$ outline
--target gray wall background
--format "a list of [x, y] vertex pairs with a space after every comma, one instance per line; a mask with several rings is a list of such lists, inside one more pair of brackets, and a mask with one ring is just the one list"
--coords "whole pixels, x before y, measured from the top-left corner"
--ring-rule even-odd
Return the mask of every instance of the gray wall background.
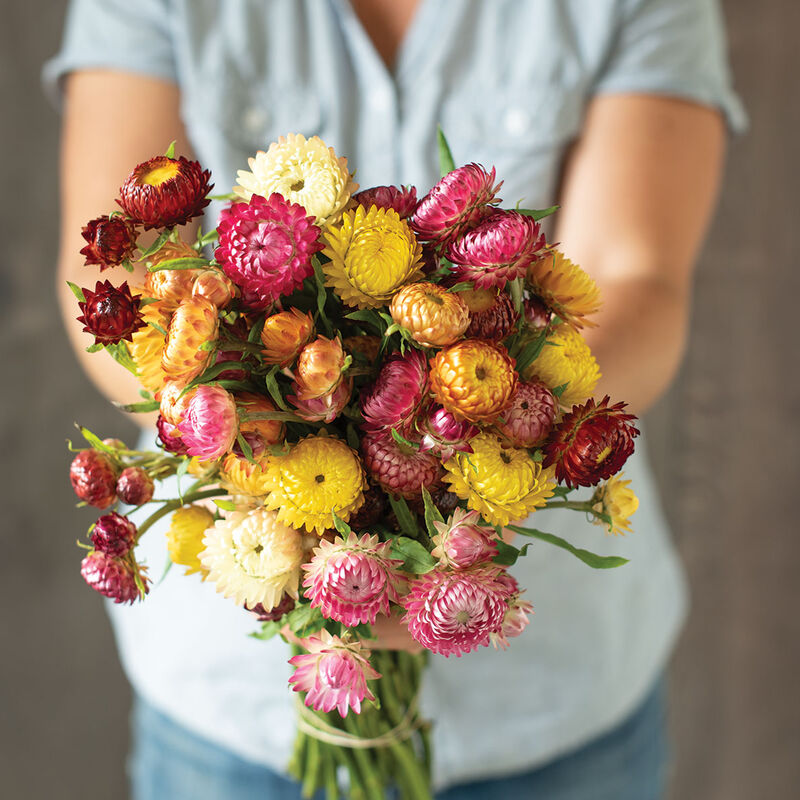
[[[798, 91], [800, 7], [794, 0], [725, 0], [734, 70], [753, 124], [749, 136], [733, 145], [721, 205], [697, 274], [691, 347], [677, 384], [649, 418], [659, 478], [693, 588], [693, 613], [672, 667], [672, 716], [679, 758], [672, 796], [681, 800], [738, 800], [795, 798], [800, 786], [800, 619], [797, 588], [800, 558], [797, 502], [800, 398], [795, 326], [800, 285], [798, 205], [800, 102]], [[0, 0], [4, 23], [0, 28], [0, 186], [0, 362], [4, 372], [0, 387], [3, 511], [3, 546], [0, 561], [0, 769], [4, 797], [96, 800], [125, 797], [124, 766], [129, 696], [100, 601], [83, 584], [77, 571], [80, 557], [74, 541], [94, 518], [90, 512], [75, 510], [66, 472], [70, 457], [61, 446], [78, 418], [107, 435], [130, 436], [132, 427], [89, 387], [64, 339], [52, 292], [57, 228], [57, 117], [40, 97], [38, 66], [57, 47], [65, 0], [37, 4]]]

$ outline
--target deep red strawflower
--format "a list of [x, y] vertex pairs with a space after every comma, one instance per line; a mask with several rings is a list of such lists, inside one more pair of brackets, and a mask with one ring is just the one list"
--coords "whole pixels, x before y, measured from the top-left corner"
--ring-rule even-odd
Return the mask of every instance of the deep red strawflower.
[[138, 165], [125, 181], [120, 190], [121, 196], [117, 202], [130, 217], [147, 229], [182, 225], [201, 213], [210, 201], [207, 196], [213, 187], [209, 182], [211, 176], [209, 171], [204, 171], [198, 162], [188, 160], [182, 156], [176, 159], [165, 156], [158, 156]]
[[113, 463], [105, 454], [93, 449], [86, 449], [79, 452], [72, 461], [70, 468], [70, 480], [76, 495], [83, 501], [92, 506], [103, 509], [111, 505], [116, 500], [116, 488], [117, 476]]
[[353, 203], [357, 205], [363, 205], [367, 210], [373, 205], [379, 208], [394, 210], [401, 219], [408, 219], [414, 212], [417, 205], [417, 196], [415, 187], [378, 186], [355, 193], [352, 198]]
[[159, 415], [157, 419], [156, 424], [158, 435], [158, 441], [164, 449], [177, 455], [188, 455], [188, 449], [177, 428]]
[[367, 529], [382, 519], [386, 505], [386, 496], [380, 489], [375, 486], [370, 485], [364, 493], [364, 504], [354, 513], [349, 517], [348, 524], [353, 531], [360, 532]]
[[124, 217], [118, 216], [102, 216], [92, 220], [82, 229], [82, 236], [89, 243], [80, 250], [81, 255], [85, 256], [85, 265], [100, 265], [100, 271], [120, 264], [131, 256], [135, 250], [137, 237], [134, 223]]
[[109, 556], [116, 557], [123, 557], [128, 553], [135, 542], [137, 534], [137, 528], [128, 518], [115, 512], [111, 512], [99, 518], [95, 524], [90, 537], [95, 549]]
[[[83, 560], [81, 566], [81, 573], [88, 585], [96, 591], [113, 600], [117, 603], [133, 603], [142, 596], [136, 582], [136, 567], [127, 559], [116, 558], [99, 551], [92, 551]], [[148, 591], [147, 580], [140, 570], [140, 575], [145, 595]]]
[[83, 330], [95, 336], [95, 344], [115, 344], [124, 339], [130, 341], [134, 332], [146, 325], [140, 307], [141, 295], [132, 296], [127, 282], [123, 282], [120, 287], [115, 287], [107, 280], [97, 282], [94, 292], [83, 287], [84, 302], [78, 302], [82, 314], [76, 319], [84, 325]]
[[246, 609], [256, 615], [257, 619], [262, 622], [274, 621], [278, 621], [286, 614], [294, 609], [296, 602], [290, 595], [284, 594], [277, 606], [267, 609], [260, 603], [253, 607]]
[[633, 439], [639, 435], [639, 430], [630, 422], [637, 417], [624, 411], [626, 404], [622, 402], [609, 406], [609, 397], [605, 396], [597, 405], [592, 397], [583, 405], [575, 405], [556, 427], [544, 449], [543, 467], [554, 465], [557, 480], [572, 488], [579, 486], [593, 486], [617, 473], [634, 450]]
[[142, 467], [128, 467], [122, 471], [117, 481], [116, 491], [119, 498], [122, 502], [132, 506], [137, 506], [150, 501], [154, 492], [154, 481]]

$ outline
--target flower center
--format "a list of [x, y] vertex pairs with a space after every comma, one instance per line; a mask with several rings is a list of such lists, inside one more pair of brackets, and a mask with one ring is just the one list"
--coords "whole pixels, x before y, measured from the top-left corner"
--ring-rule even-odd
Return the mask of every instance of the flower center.
[[322, 474], [317, 474], [315, 477], [315, 481], [318, 483], [323, 483], [325, 479], [324, 475]]
[[439, 296], [431, 292], [426, 292], [425, 295], [427, 299], [431, 302], [440, 306], [444, 305], [443, 299]]
[[455, 614], [455, 620], [458, 624], [463, 625], [467, 625], [470, 620], [470, 616], [469, 612], [465, 610], [461, 610]]
[[602, 450], [600, 452], [596, 458], [596, 464], [600, 464], [611, 452], [612, 449], [611, 446], [607, 446]]
[[299, 178], [293, 182], [290, 186], [290, 190], [293, 192], [298, 192], [304, 189], [305, 182], [303, 178]]
[[481, 366], [476, 368], [475, 373], [477, 379], [482, 381], [486, 379], [487, 374], [485, 368]]
[[506, 464], [510, 464], [512, 460], [510, 456], [504, 451], [501, 450], [499, 455], [500, 455], [501, 460]]
[[254, 260], [257, 269], [268, 270], [283, 266], [291, 257], [293, 250], [293, 243], [291, 237], [284, 228], [271, 221], [261, 221], [249, 237], [248, 248]]
[[180, 168], [178, 163], [172, 161], [162, 164], [150, 170], [143, 175], [140, 180], [141, 184], [148, 185], [157, 186], [168, 181], [178, 175]]

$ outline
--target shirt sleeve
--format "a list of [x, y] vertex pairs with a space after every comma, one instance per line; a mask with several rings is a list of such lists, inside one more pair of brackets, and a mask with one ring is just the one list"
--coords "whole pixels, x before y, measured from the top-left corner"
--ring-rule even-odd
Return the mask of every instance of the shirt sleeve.
[[747, 116], [738, 97], [733, 90], [727, 55], [724, 25], [717, 0], [621, 0], [621, 19], [604, 64], [600, 70], [594, 86], [594, 93], [643, 92], [683, 97], [722, 110], [730, 131], [740, 133], [747, 129]]
[[72, 0], [69, 6], [60, 51], [43, 66], [42, 81], [45, 92], [57, 106], [61, 103], [63, 77], [72, 71], [85, 68], [105, 68], [131, 72], [172, 81], [177, 80], [173, 38], [170, 31], [169, 0]]

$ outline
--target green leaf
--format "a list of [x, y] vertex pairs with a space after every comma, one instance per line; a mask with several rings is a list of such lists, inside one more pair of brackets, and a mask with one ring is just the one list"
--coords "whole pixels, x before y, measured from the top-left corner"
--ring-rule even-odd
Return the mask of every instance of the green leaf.
[[205, 352], [210, 352], [216, 349], [217, 345], [217, 340], [209, 340], [204, 342], [199, 346], [198, 350]]
[[415, 539], [403, 536], [392, 538], [391, 554], [393, 558], [401, 559], [403, 563], [402, 570], [414, 574], [425, 574], [435, 568], [437, 562], [423, 545]]
[[345, 538], [352, 530], [348, 524], [337, 515], [335, 510], [332, 509], [332, 515], [335, 529], [339, 533]]
[[115, 344], [107, 344], [105, 348], [115, 360], [135, 376], [138, 376], [138, 369], [136, 364], [131, 356], [125, 341], [123, 340]]
[[568, 487], [564, 486], [556, 486], [552, 488], [554, 496], [559, 497], [566, 497], [574, 490]]
[[570, 552], [590, 567], [597, 569], [604, 569], [615, 568], [628, 563], [628, 559], [616, 556], [600, 556], [584, 549], [575, 547], [562, 538], [555, 535], [530, 528], [525, 528], [513, 525], [507, 525], [509, 529], [523, 535], [540, 539]]
[[533, 209], [526, 209], [520, 208], [514, 209], [519, 213], [532, 218], [536, 221], [538, 221], [551, 215], [557, 211], [560, 207], [559, 205], [555, 205], [548, 208], [539, 210]]
[[279, 634], [283, 626], [282, 621], [267, 621], [262, 624], [261, 630], [250, 633], [249, 636], [259, 640], [266, 641], [271, 639], [278, 634]]
[[141, 252], [140, 261], [158, 252], [161, 248], [169, 239], [170, 235], [170, 231], [164, 231], [150, 246]]
[[115, 448], [106, 444], [95, 434], [85, 427], [76, 424], [76, 426], [85, 440], [95, 449], [108, 454], [115, 454]]
[[162, 326], [157, 323], [150, 321], [149, 320], [146, 324], [156, 330], [162, 335], [166, 337], [168, 333]]
[[419, 450], [420, 445], [409, 440], [404, 437], [394, 428], [391, 429], [391, 434], [394, 441], [400, 444], [415, 450]]
[[84, 350], [88, 353], [94, 353], [99, 351], [103, 349], [103, 345], [100, 343], [96, 343], [91, 345]]
[[413, 538], [418, 535], [418, 527], [416, 517], [410, 509], [405, 499], [401, 496], [396, 496], [389, 494], [390, 503], [400, 526], [401, 530], [407, 535]]
[[303, 604], [297, 606], [284, 617], [291, 631], [296, 635], [301, 638], [305, 637], [317, 632], [323, 628], [325, 624], [325, 620], [318, 608], [313, 608], [308, 604]]
[[191, 389], [199, 385], [211, 381], [219, 375], [229, 369], [249, 369], [248, 365], [244, 362], [238, 361], [224, 361], [211, 366], [200, 375], [188, 384], [181, 393], [182, 396]]
[[534, 362], [541, 352], [546, 342], [546, 334], [543, 332], [530, 341], [525, 345], [519, 354], [516, 359], [516, 365], [517, 371], [521, 374]]
[[68, 286], [76, 298], [80, 302], [85, 302], [85, 297], [83, 289], [76, 284], [70, 281], [66, 281]]
[[188, 472], [190, 464], [190, 458], [186, 457], [180, 461], [176, 469], [176, 480], [179, 499], [183, 502], [183, 493], [181, 483], [182, 479]]
[[131, 260], [126, 258], [121, 262], [120, 266], [128, 272], [131, 273], [134, 271], [134, 266], [131, 261]]
[[506, 543], [501, 538], [495, 541], [498, 550], [497, 555], [493, 558], [493, 562], [505, 566], [510, 566], [516, 563], [519, 557], [524, 556], [531, 544], [531, 543], [524, 544], [522, 548], [518, 548]]
[[228, 192], [230, 193], [225, 193], [212, 195], [208, 195], [208, 199], [218, 201], [230, 201], [238, 199], [238, 195], [232, 192]]
[[282, 395], [276, 377], [277, 372], [280, 368], [279, 365], [274, 365], [266, 375], [265, 380], [266, 387], [271, 397], [278, 407], [285, 411], [290, 411]]
[[227, 511], [236, 511], [236, 505], [232, 501], [213, 498], [213, 501], [216, 506], [222, 510]]
[[218, 233], [216, 227], [206, 233], [199, 236], [197, 240], [197, 243], [201, 248], [216, 241], [218, 237]]
[[366, 323], [377, 329], [382, 336], [387, 327], [377, 312], [371, 309], [361, 309], [347, 314], [346, 313], [345, 318]]
[[475, 287], [473, 282], [469, 281], [463, 281], [455, 284], [447, 289], [448, 292], [458, 292], [466, 290], [474, 290]]
[[249, 330], [247, 341], [252, 344], [259, 344], [261, 334], [263, 330], [266, 319], [266, 313], [257, 319]]
[[114, 406], [123, 411], [130, 413], [146, 413], [158, 410], [160, 407], [160, 403], [154, 399], [147, 401], [125, 404], [112, 401]]
[[441, 126], [437, 126], [437, 138], [439, 159], [440, 171], [440, 176], [443, 177], [450, 172], [455, 169], [455, 162], [450, 148]]
[[564, 392], [567, 388], [570, 382], [566, 382], [552, 389], [552, 393], [553, 393], [555, 397], [560, 397]]
[[166, 158], [175, 159], [175, 152], [176, 142], [177, 141], [173, 140], [168, 147], [165, 153]]
[[252, 448], [243, 435], [239, 433], [236, 440], [240, 447], [246, 459], [251, 463], [255, 463], [254, 455]]
[[333, 335], [333, 328], [330, 321], [325, 312], [325, 304], [328, 297], [324, 280], [325, 276], [321, 264], [316, 256], [312, 258], [312, 261], [316, 286], [316, 301], [318, 314], [324, 325], [329, 336]]
[[149, 267], [148, 271], [152, 273], [168, 270], [184, 270], [195, 269], [203, 267], [209, 267], [210, 263], [207, 259], [199, 257], [178, 257], [180, 258], [167, 259]]
[[146, 297], [139, 295], [139, 301], [140, 307], [144, 307], [154, 303], [160, 302], [159, 298], [150, 297]]
[[424, 515], [426, 526], [428, 533], [431, 538], [438, 533], [433, 523], [436, 521], [443, 523], [444, 521], [442, 516], [438, 509], [433, 502], [432, 498], [427, 489], [423, 485], [422, 490], [422, 494], [425, 512]]
[[348, 445], [357, 452], [360, 448], [360, 441], [355, 427], [352, 422], [348, 422], [346, 428], [346, 436]]

